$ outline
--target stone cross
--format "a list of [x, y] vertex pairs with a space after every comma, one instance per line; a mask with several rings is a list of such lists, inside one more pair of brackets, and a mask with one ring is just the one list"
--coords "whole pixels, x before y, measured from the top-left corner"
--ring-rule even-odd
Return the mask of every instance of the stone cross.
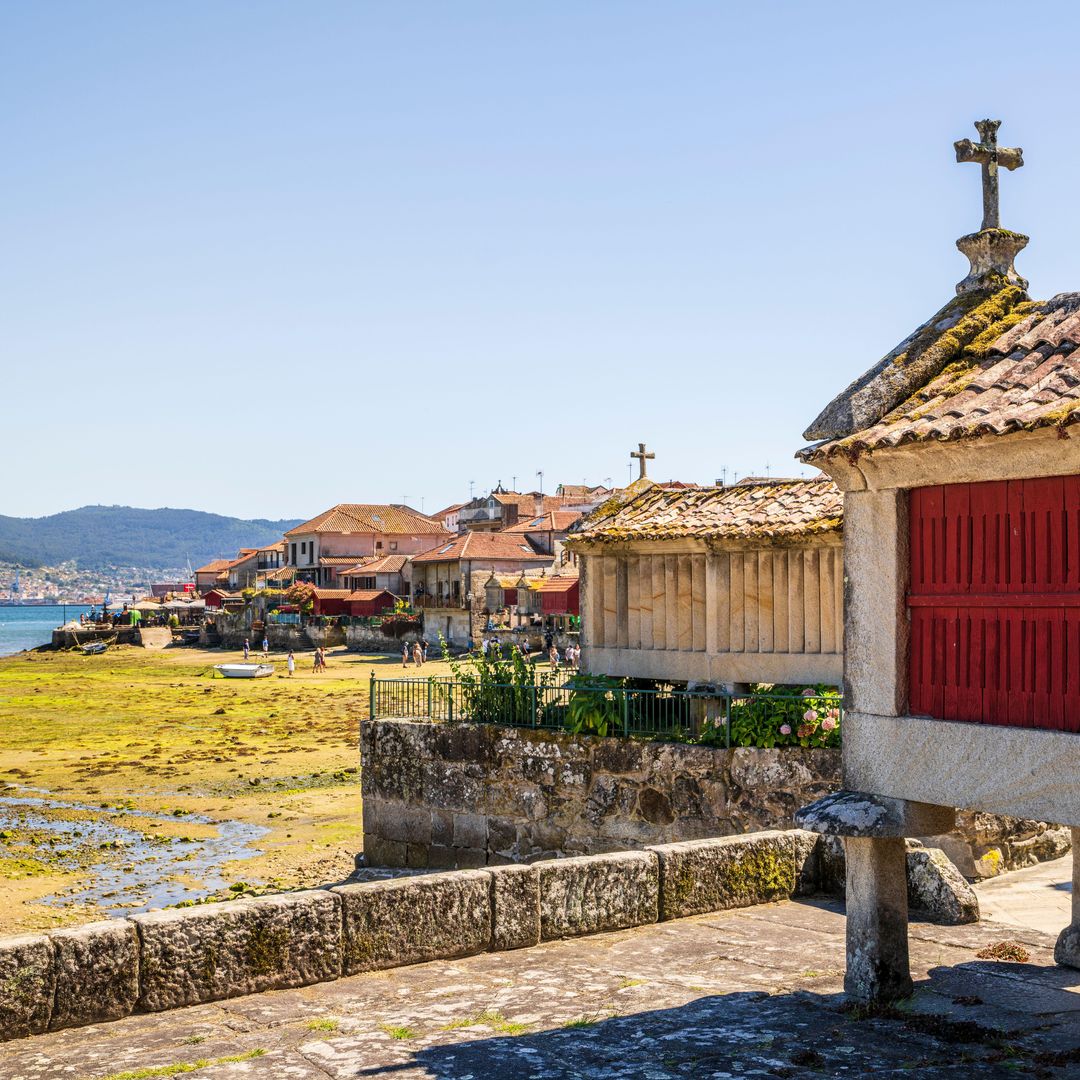
[[958, 163], [977, 162], [982, 168], [983, 214], [982, 230], [1000, 228], [998, 173], [998, 164], [1011, 171], [1023, 166], [1022, 148], [998, 147], [997, 142], [997, 131], [1002, 121], [988, 119], [974, 122], [982, 141], [974, 144], [969, 138], [955, 142], [956, 159]]
[[639, 460], [639, 479], [645, 479], [647, 474], [647, 468], [646, 464], [647, 460], [655, 459], [655, 452], [646, 452], [646, 444], [640, 442], [638, 452], [632, 452], [630, 456]]

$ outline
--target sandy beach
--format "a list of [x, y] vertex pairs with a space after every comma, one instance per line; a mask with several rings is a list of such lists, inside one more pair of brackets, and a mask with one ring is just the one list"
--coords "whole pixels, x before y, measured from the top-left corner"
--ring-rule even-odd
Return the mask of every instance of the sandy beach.
[[[312, 674], [311, 653], [298, 654], [296, 676], [287, 677], [284, 655], [270, 653], [278, 672], [262, 680], [216, 678], [213, 665], [242, 658], [232, 651], [178, 648], [155, 652], [134, 647], [115, 647], [99, 657], [74, 652], [33, 651], [0, 660], [0, 933], [59, 926], [150, 906], [197, 902], [209, 896], [320, 884], [347, 876], [362, 845], [358, 744], [359, 721], [367, 713], [369, 675], [402, 676], [401, 658], [334, 651], [327, 656], [327, 672]], [[448, 674], [446, 663], [426, 664], [424, 674]]]

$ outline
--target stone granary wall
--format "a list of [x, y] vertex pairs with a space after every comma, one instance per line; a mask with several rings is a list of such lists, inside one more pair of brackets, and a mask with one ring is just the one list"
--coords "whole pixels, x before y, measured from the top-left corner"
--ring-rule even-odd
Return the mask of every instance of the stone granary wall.
[[[472, 867], [641, 848], [657, 844], [791, 827], [795, 809], [840, 787], [840, 752], [831, 750], [717, 748], [466, 723], [441, 724], [380, 719], [361, 723], [364, 850], [368, 865], [425, 868]], [[1037, 822], [961, 812], [956, 833], [921, 840], [944, 849], [965, 876], [977, 879], [1067, 853], [1070, 831]]]

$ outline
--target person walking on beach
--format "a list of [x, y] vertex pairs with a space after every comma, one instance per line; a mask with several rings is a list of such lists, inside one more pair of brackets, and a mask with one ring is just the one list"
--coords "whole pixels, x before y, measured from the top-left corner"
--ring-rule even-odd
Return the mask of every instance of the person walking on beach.
[[406, 669], [409, 655], [409, 647], [407, 642], [403, 641], [402, 648], [402, 667]]
[[426, 638], [422, 638], [420, 641], [422, 652], [422, 659], [425, 664], [428, 660], [428, 652], [429, 644]]
[[418, 667], [423, 665], [423, 652], [419, 640], [414, 644], [413, 653], [413, 657], [414, 665]]
[[559, 665], [559, 653], [557, 648], [554, 643], [550, 646], [549, 653], [549, 659], [553, 669], [558, 669]]
[[289, 677], [293, 677], [295, 670], [295, 661], [294, 652], [290, 650], [287, 657], [287, 668]]
[[243, 651], [244, 661], [247, 662], [250, 657], [250, 643], [248, 638], [245, 638], [243, 644]]
[[264, 655], [264, 659], [268, 658], [268, 654], [269, 646], [268, 638], [264, 635], [262, 642], [262, 650]]
[[320, 660], [320, 651], [318, 647], [314, 650], [313, 659], [312, 673], [318, 673]]

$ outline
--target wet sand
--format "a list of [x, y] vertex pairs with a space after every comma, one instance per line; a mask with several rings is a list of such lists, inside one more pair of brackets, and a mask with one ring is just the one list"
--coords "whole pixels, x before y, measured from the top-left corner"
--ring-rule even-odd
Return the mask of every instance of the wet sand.
[[[297, 675], [287, 678], [283, 654], [270, 653], [278, 673], [266, 679], [240, 680], [216, 677], [212, 665], [242, 658], [232, 651], [177, 648], [159, 652], [116, 646], [101, 656], [87, 657], [77, 652], [32, 652], [0, 660], [0, 933], [43, 928], [227, 894], [319, 884], [347, 876], [362, 845], [358, 749], [359, 720], [368, 713], [368, 676], [402, 676], [400, 658], [336, 652], [328, 654], [326, 673], [311, 673], [311, 653], [297, 654]], [[448, 674], [444, 662], [427, 664], [423, 674]]]

